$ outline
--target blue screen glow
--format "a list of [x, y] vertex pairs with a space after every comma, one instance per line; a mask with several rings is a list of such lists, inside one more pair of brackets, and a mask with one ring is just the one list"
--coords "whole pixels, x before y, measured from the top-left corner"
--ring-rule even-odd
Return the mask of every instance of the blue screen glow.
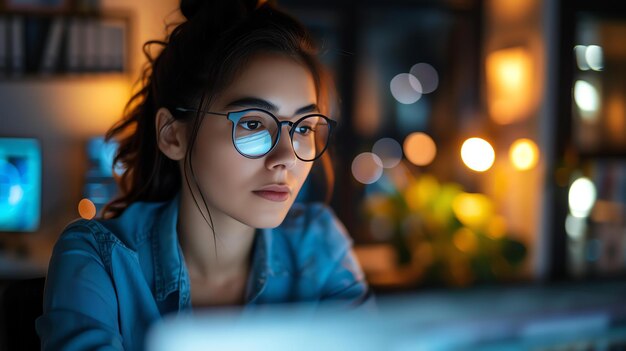
[[17, 138], [0, 138], [0, 231], [11, 232], [34, 231], [38, 229], [40, 220], [41, 190], [41, 151], [39, 142], [35, 139]]

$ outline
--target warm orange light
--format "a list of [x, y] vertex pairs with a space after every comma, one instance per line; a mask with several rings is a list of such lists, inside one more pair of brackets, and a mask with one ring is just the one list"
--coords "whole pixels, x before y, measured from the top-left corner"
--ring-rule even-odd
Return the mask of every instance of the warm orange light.
[[608, 99], [606, 114], [606, 122], [607, 126], [606, 130], [612, 144], [626, 146], [626, 136], [624, 132], [626, 129], [626, 105], [623, 96], [624, 92], [623, 91], [611, 94]]
[[83, 199], [79, 202], [78, 207], [78, 211], [81, 218], [85, 219], [90, 220], [94, 218], [96, 214], [96, 208], [94, 204], [91, 200], [87, 199]]
[[495, 160], [495, 152], [490, 143], [483, 139], [479, 138], [469, 138], [463, 144], [461, 150], [461, 157], [466, 166], [475, 171], [479, 172], [483, 172], [491, 168]]
[[436, 145], [432, 138], [427, 134], [420, 132], [415, 132], [407, 136], [403, 146], [406, 157], [410, 162], [418, 166], [425, 166], [431, 163], [434, 159], [436, 155]]
[[456, 231], [453, 235], [453, 242], [456, 248], [461, 251], [467, 253], [471, 253], [475, 252], [478, 246], [476, 235], [468, 228], [462, 227]]
[[524, 19], [528, 14], [532, 12], [537, 3], [536, 1], [522, 0], [508, 0], [504, 1], [490, 1], [487, 6], [487, 8], [490, 12], [491, 18], [495, 18], [504, 23], [519, 23], [520, 19]]
[[527, 50], [520, 47], [495, 51], [489, 54], [486, 60], [487, 87], [488, 93], [488, 107], [491, 118], [498, 124], [509, 124], [524, 118], [528, 116], [530, 108], [532, 104], [532, 79], [533, 69], [531, 57]]
[[532, 140], [528, 139], [517, 139], [512, 145], [509, 152], [509, 156], [512, 163], [515, 168], [519, 170], [528, 170], [533, 168], [537, 164], [539, 156], [539, 150], [536, 144]]
[[[42, 103], [50, 108], [49, 115], [54, 116], [59, 116], [58, 122], [60, 127], [70, 133], [77, 135], [95, 135], [104, 133], [107, 129], [121, 117], [124, 107], [131, 95], [131, 87], [128, 78], [113, 76], [91, 79], [81, 80], [79, 84], [65, 84], [61, 82], [55, 82], [51, 83], [58, 86], [58, 94], [50, 94]], [[59, 94], [72, 98], [59, 99]]]
[[495, 239], [499, 239], [505, 236], [508, 229], [506, 228], [508, 227], [506, 219], [502, 216], [493, 216], [489, 221], [487, 226], [486, 233], [490, 238]]

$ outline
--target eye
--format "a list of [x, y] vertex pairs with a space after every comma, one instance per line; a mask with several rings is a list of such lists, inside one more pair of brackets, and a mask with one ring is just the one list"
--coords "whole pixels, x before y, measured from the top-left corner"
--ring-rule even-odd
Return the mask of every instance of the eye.
[[251, 120], [247, 120], [245, 121], [240, 121], [239, 124], [241, 127], [247, 130], [255, 130], [261, 127], [262, 125], [263, 124], [259, 121]]
[[301, 135], [307, 135], [315, 131], [311, 126], [307, 126], [305, 125], [303, 126], [298, 126], [295, 131], [297, 133]]

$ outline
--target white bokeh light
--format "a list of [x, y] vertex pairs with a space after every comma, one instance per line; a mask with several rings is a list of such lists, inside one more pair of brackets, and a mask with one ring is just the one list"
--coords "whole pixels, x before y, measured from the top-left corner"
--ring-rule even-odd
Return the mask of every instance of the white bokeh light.
[[587, 64], [592, 70], [599, 71], [603, 70], [603, 51], [601, 46], [595, 45], [588, 45], [585, 51], [585, 59]]
[[595, 115], [599, 108], [599, 95], [597, 89], [592, 85], [588, 82], [583, 80], [579, 80], [575, 82], [574, 91], [574, 97], [576, 104], [581, 111], [585, 113], [581, 114], [588, 119], [592, 119]]
[[394, 139], [390, 138], [382, 138], [373, 145], [372, 152], [378, 156], [382, 160], [382, 164], [384, 168], [392, 168], [399, 164], [402, 158], [402, 148], [400, 144]]
[[431, 93], [437, 89], [439, 83], [439, 79], [438, 74], [435, 68], [431, 65], [427, 63], [417, 63], [410, 68], [410, 74], [417, 78], [417, 79], [421, 84], [421, 90], [419, 90], [422, 94], [426, 94]]
[[577, 45], [574, 47], [574, 51], [578, 68], [583, 71], [586, 71], [590, 69], [589, 65], [587, 63], [586, 56], [587, 46], [583, 45]]
[[589, 178], [581, 177], [572, 183], [569, 192], [569, 196], [568, 196], [570, 212], [574, 217], [583, 218], [587, 218], [595, 203], [596, 199], [596, 189], [593, 183]]
[[393, 96], [397, 101], [403, 104], [410, 104], [414, 103], [420, 99], [422, 95], [421, 90], [421, 84], [418, 79], [414, 76], [410, 74], [406, 73], [402, 73], [397, 75], [391, 80], [390, 85], [390, 89]]
[[371, 184], [377, 181], [382, 176], [383, 170], [383, 165], [382, 161], [376, 154], [368, 152], [364, 152], [356, 156], [353, 161], [351, 169], [354, 178], [358, 181], [363, 184]]
[[495, 160], [495, 152], [490, 143], [483, 139], [479, 138], [468, 138], [463, 144], [461, 150], [461, 156], [463, 161], [467, 167], [475, 171], [482, 172], [486, 171], [491, 168]]

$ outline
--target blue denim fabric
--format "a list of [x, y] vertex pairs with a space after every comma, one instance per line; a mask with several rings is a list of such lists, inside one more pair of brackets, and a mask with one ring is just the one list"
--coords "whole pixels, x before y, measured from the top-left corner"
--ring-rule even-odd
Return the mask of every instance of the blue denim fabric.
[[[119, 218], [107, 220], [77, 220], [67, 226], [55, 246], [49, 266], [44, 299], [44, 313], [35, 323], [44, 350], [142, 350], [146, 331], [152, 323], [169, 313], [183, 313], [191, 311], [190, 283], [176, 231], [179, 197], [162, 203], [134, 203]], [[252, 265], [246, 288], [244, 310], [255, 305], [284, 302], [340, 300], [352, 305], [358, 305], [365, 301], [371, 301], [368, 286], [352, 251], [352, 243], [343, 226], [326, 205], [295, 203], [284, 221], [277, 229], [258, 229], [253, 248]]]

